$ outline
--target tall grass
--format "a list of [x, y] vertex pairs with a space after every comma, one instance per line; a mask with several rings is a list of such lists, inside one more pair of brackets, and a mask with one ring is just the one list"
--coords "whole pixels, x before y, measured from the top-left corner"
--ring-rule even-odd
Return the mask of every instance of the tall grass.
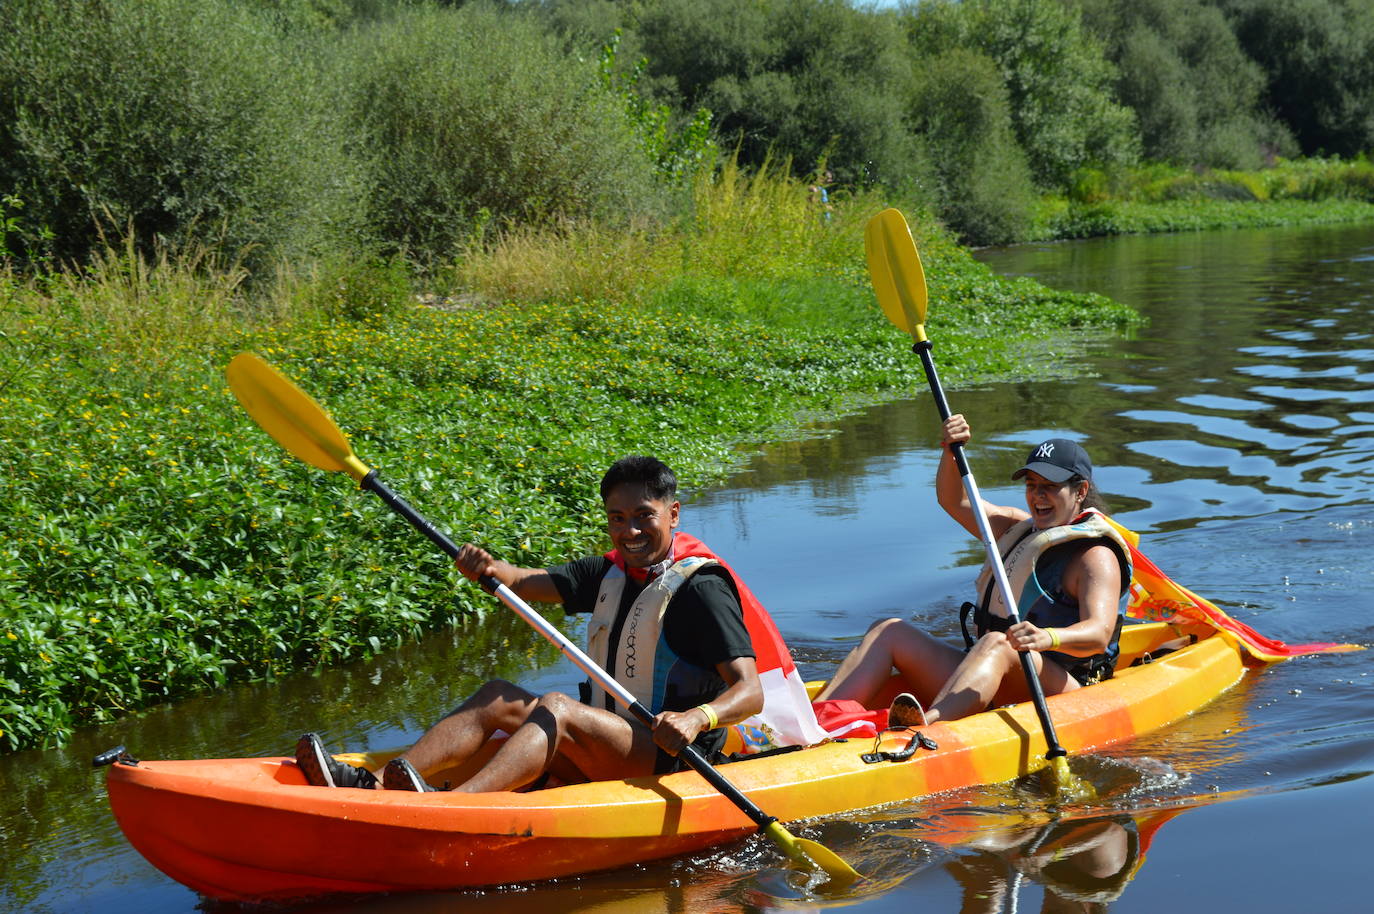
[[690, 214], [678, 220], [640, 221], [627, 227], [612, 227], [590, 221], [567, 221], [545, 228], [515, 228], [484, 244], [478, 239], [466, 246], [448, 274], [459, 290], [485, 301], [548, 300], [571, 297], [611, 301], [647, 300], [688, 280], [748, 280], [761, 283], [792, 282], [831, 276], [854, 264], [861, 251], [863, 221], [882, 206], [877, 191], [839, 196], [824, 210], [813, 197], [809, 182], [792, 175], [787, 163], [770, 162], [754, 172], [743, 169], [733, 155], [714, 170], [700, 172], [694, 181]]
[[659, 223], [641, 219], [625, 227], [614, 227], [587, 220], [564, 220], [552, 225], [515, 227], [502, 231], [488, 241], [474, 240], [468, 243], [442, 276], [456, 294], [483, 302], [568, 300], [574, 298], [620, 302], [631, 300], [672, 262], [676, 238]]
[[194, 245], [182, 248], [175, 256], [162, 246], [146, 257], [138, 251], [133, 234], [128, 233], [121, 244], [97, 249], [84, 269], [50, 274], [41, 286], [44, 294], [31, 300], [61, 303], [86, 327], [96, 329], [110, 347], [145, 360], [165, 361], [176, 348], [188, 342], [222, 338], [243, 324], [243, 284], [249, 273], [240, 260], [226, 258], [215, 249]]
[[757, 169], [744, 170], [733, 156], [716, 173], [699, 176], [695, 190], [692, 231], [685, 234], [679, 267], [685, 272], [701, 272], [762, 278], [785, 278], [801, 272], [821, 272], [853, 258], [855, 240], [862, 237], [862, 224], [881, 195], [871, 191], [834, 201], [824, 210], [809, 190], [809, 183], [792, 177], [790, 161], [765, 160]]

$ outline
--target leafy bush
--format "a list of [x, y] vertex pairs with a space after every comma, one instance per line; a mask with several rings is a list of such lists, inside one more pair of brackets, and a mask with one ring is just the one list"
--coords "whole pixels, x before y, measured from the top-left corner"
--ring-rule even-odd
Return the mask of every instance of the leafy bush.
[[843, 0], [747, 0], [654, 0], [644, 4], [630, 30], [649, 60], [648, 71], [657, 84], [669, 87], [681, 107], [711, 109], [723, 143], [736, 145], [741, 163], [750, 166], [789, 160], [804, 174], [828, 166], [841, 184], [863, 185], [878, 181], [895, 188], [921, 172], [919, 150], [904, 125], [902, 106], [912, 67], [903, 36], [894, 19], [858, 9]]
[[1354, 156], [1374, 148], [1374, 8], [1365, 0], [1210, 0], [1226, 14], [1245, 53], [1263, 69], [1265, 80], [1264, 101], [1292, 132], [1303, 154]]
[[1100, 42], [1083, 28], [1077, 11], [1056, 0], [928, 0], [904, 11], [913, 49], [923, 60], [958, 46], [980, 51], [998, 63], [1010, 101], [1013, 124], [1036, 181], [1046, 188], [1064, 188], [1075, 170], [1086, 165], [1120, 166], [1134, 163], [1138, 156], [1139, 139], [1134, 114], [1116, 101], [1113, 89], [1116, 68], [1106, 60]]
[[1123, 36], [1115, 63], [1120, 67], [1119, 90], [1122, 101], [1136, 112], [1145, 156], [1153, 159], [1181, 163], [1198, 161], [1201, 113], [1199, 109], [1197, 88], [1191, 81], [1186, 63], [1158, 32], [1146, 25], [1141, 25]]
[[1129, 4], [1103, 0], [1078, 0], [1087, 29], [1103, 41], [1108, 59], [1119, 68], [1116, 83], [1121, 100], [1137, 113], [1145, 156], [1166, 162], [1234, 168], [1258, 168], [1265, 154], [1288, 154], [1291, 143], [1284, 130], [1264, 113], [1261, 96], [1265, 83], [1263, 70], [1245, 54], [1223, 13], [1205, 0], [1138, 0]]
[[0, 187], [24, 199], [31, 224], [51, 230], [55, 256], [77, 262], [108, 239], [130, 234], [145, 254], [157, 246], [214, 245], [255, 255], [298, 253], [334, 244], [353, 231], [351, 168], [342, 154], [319, 79], [254, 12], [228, 0], [110, 0], [95, 4], [60, 0], [16, 0], [0, 5]]
[[912, 93], [910, 122], [923, 139], [935, 182], [935, 208], [944, 220], [962, 239], [975, 244], [1007, 243], [1023, 237], [1030, 223], [1036, 195], [1024, 153], [1015, 140], [1006, 92], [995, 64], [984, 54], [958, 47], [924, 62]]
[[656, 210], [663, 200], [653, 167], [628, 121], [622, 99], [601, 80], [595, 63], [564, 53], [534, 18], [476, 3], [459, 9], [417, 8], [400, 10], [394, 19], [353, 34], [341, 57], [356, 154], [367, 163], [369, 220], [376, 235], [391, 246], [428, 262], [443, 260], [488, 226], [548, 225], [562, 218], [592, 218], [624, 223], [629, 214]]

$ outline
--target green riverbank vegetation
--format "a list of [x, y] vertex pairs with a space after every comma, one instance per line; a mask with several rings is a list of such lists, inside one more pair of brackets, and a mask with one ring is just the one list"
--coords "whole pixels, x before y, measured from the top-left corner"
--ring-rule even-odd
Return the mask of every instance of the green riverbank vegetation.
[[[992, 276], [961, 243], [1220, 224], [1219, 219], [1369, 218], [1372, 171], [1354, 150], [1320, 117], [1306, 134], [1283, 121], [1263, 79], [1224, 132], [1199, 96], [1191, 136], [1213, 138], [1148, 164], [1140, 98], [1128, 104], [1108, 43], [1089, 28], [1093, 4], [1024, 0], [874, 10], [826, 0], [438, 4], [397, 0], [10, 0], [0, 8], [0, 462], [0, 748], [60, 745], [76, 727], [226, 684], [367, 657], [495, 608], [487, 596], [456, 582], [446, 560], [373, 499], [290, 459], [237, 408], [222, 372], [233, 353], [255, 349], [328, 406], [362, 458], [458, 540], [477, 540], [514, 562], [540, 563], [597, 548], [603, 523], [592, 496], [604, 465], [627, 452], [654, 452], [675, 466], [692, 492], [722, 481], [755, 442], [794, 432], [799, 421], [920, 390], [919, 364], [873, 303], [861, 246], [864, 221], [886, 204], [907, 212], [928, 269], [932, 334], [946, 382], [1041, 375], [1084, 334], [1126, 332], [1139, 318], [1118, 303]], [[1207, 8], [1239, 43], [1238, 4], [1176, 3], [1161, 8]], [[1027, 57], [1028, 37], [1056, 38], [1042, 58]]]
[[[877, 200], [837, 200], [827, 219], [815, 210], [806, 185], [779, 172], [744, 173], [728, 166], [697, 180], [695, 221], [651, 231], [604, 232], [559, 228], [515, 234], [462, 262], [483, 300], [418, 302], [392, 260], [278, 277], [256, 290], [235, 263], [140, 257], [131, 246], [102, 252], [85, 270], [32, 277], [0, 274], [5, 375], [0, 390], [0, 455], [11, 470], [0, 483], [0, 711], [8, 747], [59, 743], [75, 726], [226, 683], [365, 657], [496, 606], [480, 590], [458, 585], [445, 557], [344, 477], [328, 477], [291, 459], [237, 408], [222, 368], [238, 350], [257, 350], [327, 405], [362, 457], [458, 540], [475, 539], [515, 562], [540, 563], [596, 548], [604, 522], [593, 497], [603, 467], [624, 452], [657, 453], [677, 468], [693, 491], [718, 482], [743, 458], [739, 445], [790, 430], [800, 413], [824, 414], [920, 390], [919, 364], [873, 303], [862, 258], [862, 227]], [[947, 380], [1034, 375], [1080, 331], [1121, 331], [1138, 318], [1111, 301], [995, 278], [930, 221], [916, 222], [928, 268], [941, 367]], [[1034, 359], [1009, 341], [1037, 342]]]
[[360, 245], [432, 267], [515, 226], [590, 219], [615, 227], [682, 211], [684, 178], [725, 148], [749, 171], [774, 162], [832, 193], [881, 189], [931, 212], [963, 242], [978, 245], [1102, 233], [1372, 217], [1374, 170], [1363, 157], [1374, 149], [1374, 8], [1362, 0], [930, 0], [883, 9], [843, 0], [479, 0], [441, 3], [436, 0], [11, 0], [0, 7], [0, 194], [22, 206], [23, 233], [9, 233], [8, 250], [25, 262], [81, 262], [106, 239], [132, 232], [145, 256], [153, 243], [203, 245], [261, 265], [305, 258], [354, 258]]

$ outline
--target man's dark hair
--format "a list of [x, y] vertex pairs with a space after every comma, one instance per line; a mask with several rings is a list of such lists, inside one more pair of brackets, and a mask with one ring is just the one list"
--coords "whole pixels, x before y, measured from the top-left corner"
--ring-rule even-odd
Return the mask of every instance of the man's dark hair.
[[627, 483], [644, 485], [649, 496], [656, 500], [671, 500], [676, 496], [677, 482], [675, 474], [666, 464], [655, 458], [647, 456], [629, 456], [618, 460], [607, 470], [600, 484], [600, 494], [604, 501], [616, 486]]

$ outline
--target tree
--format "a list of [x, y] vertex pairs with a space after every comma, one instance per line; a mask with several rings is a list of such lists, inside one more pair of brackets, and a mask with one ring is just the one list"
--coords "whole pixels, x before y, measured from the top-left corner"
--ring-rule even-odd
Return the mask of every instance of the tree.
[[1266, 83], [1262, 69], [1246, 56], [1222, 12], [1201, 0], [1136, 0], [1128, 5], [1108, 0], [1078, 0], [1086, 27], [1104, 43], [1108, 56], [1118, 67], [1117, 89], [1122, 102], [1137, 112], [1144, 153], [1152, 159], [1227, 167], [1257, 167], [1264, 152], [1287, 151], [1294, 147], [1286, 131], [1265, 113], [1261, 97]]
[[927, 61], [921, 68], [911, 96], [911, 123], [925, 145], [935, 180], [936, 208], [942, 218], [968, 243], [989, 244], [1010, 242], [1022, 238], [1030, 222], [1036, 198], [1028, 164], [1013, 131], [1007, 94], [995, 62], [979, 52], [956, 47]]
[[1209, 0], [1226, 14], [1244, 51], [1263, 68], [1266, 77], [1265, 100], [1292, 131], [1304, 153], [1352, 156], [1374, 148], [1374, 7], [1365, 0]]
[[139, 250], [209, 246], [259, 259], [312, 251], [356, 234], [358, 215], [352, 192], [358, 176], [344, 152], [333, 96], [311, 61], [281, 39], [253, 9], [207, 0], [106, 0], [100, 3], [72, 3], [61, 0], [8, 0], [0, 5], [0, 192], [16, 195], [25, 205], [25, 221], [52, 231], [53, 253], [60, 261], [81, 262], [112, 239], [127, 234]]
[[618, 90], [605, 82], [595, 60], [571, 54], [534, 17], [484, 4], [472, 4], [455, 9], [416, 6], [383, 23], [351, 36], [340, 54], [345, 70], [340, 82], [348, 87], [347, 114], [357, 133], [358, 154], [367, 165], [370, 221], [377, 236], [422, 260], [441, 260], [489, 226], [544, 225], [575, 217], [623, 221], [666, 205], [664, 191]]
[[824, 160], [840, 183], [885, 182], [896, 186], [921, 171], [918, 148], [904, 122], [902, 104], [912, 75], [905, 39], [894, 15], [854, 9], [846, 0], [654, 0], [646, 2], [631, 28], [649, 61], [649, 73], [657, 84], [671, 86], [680, 107], [710, 109], [724, 146], [738, 144], [741, 162], [757, 164], [768, 158], [790, 157], [799, 170], [812, 170]]
[[1083, 28], [1077, 11], [1056, 0], [927, 0], [907, 12], [907, 25], [914, 49], [923, 56], [933, 56], [956, 46], [979, 50], [997, 62], [1011, 104], [1012, 122], [1037, 181], [1046, 186], [1066, 186], [1075, 170], [1088, 164], [1112, 165], [1134, 163], [1140, 148], [1133, 111], [1116, 102], [1113, 90], [1117, 70], [1106, 58], [1100, 42]]

